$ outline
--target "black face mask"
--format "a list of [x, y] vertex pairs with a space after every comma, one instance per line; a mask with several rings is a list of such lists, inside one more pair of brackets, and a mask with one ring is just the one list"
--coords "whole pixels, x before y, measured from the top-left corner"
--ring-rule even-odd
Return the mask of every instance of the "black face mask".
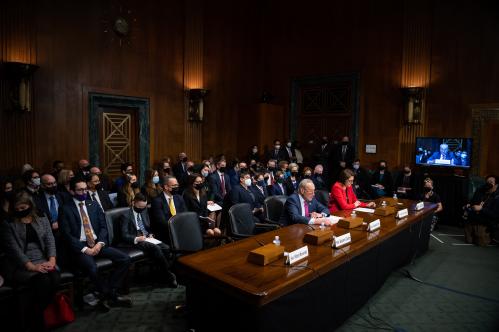
[[194, 184], [194, 188], [198, 190], [201, 190], [203, 188], [203, 184], [201, 183], [199, 184]]
[[385, 170], [386, 168], [386, 166], [379, 166], [379, 170]]
[[14, 198], [15, 194], [14, 190], [12, 190], [10, 191], [4, 192], [4, 197], [5, 199], [10, 201], [11, 200]]
[[344, 146], [348, 145], [348, 142], [342, 142], [341, 145]]
[[408, 174], [407, 175], [411, 173], [411, 171], [409, 170], [404, 170], [404, 174]]
[[28, 216], [32, 211], [32, 207], [30, 207], [26, 209], [21, 211], [15, 210], [14, 211], [14, 215], [15, 217], [20, 219]]
[[240, 172], [243, 173], [243, 172], [247, 172], [247, 168], [240, 168]]
[[146, 209], [144, 208], [138, 208], [134, 206], [133, 209], [135, 212], [140, 214], [141, 213]]
[[171, 189], [171, 193], [172, 195], [177, 194], [178, 194], [179, 190], [179, 188], [177, 187], [175, 187]]
[[182, 162], [184, 162], [184, 163], [188, 161], [188, 159], [189, 158], [186, 157], [182, 158]]
[[192, 167], [188, 167], [187, 170], [188, 171], [192, 173], [194, 170], [194, 168]]
[[139, 183], [137, 182], [135, 182], [131, 184], [131, 187], [134, 189], [138, 189], [139, 187]]
[[168, 168], [164, 168], [163, 171], [167, 173], [171, 172], [170, 171], [170, 167], [166, 167]]
[[270, 167], [269, 165], [268, 170], [271, 172], [275, 171], [276, 168], [274, 167]]
[[256, 170], [257, 166], [258, 165], [254, 164], [249, 167], [253, 169]]
[[57, 187], [50, 187], [48, 188], [43, 188], [43, 189], [47, 194], [51, 195], [55, 195], [57, 193], [58, 189]]
[[291, 175], [294, 177], [298, 176], [298, 172], [291, 172]]
[[484, 187], [487, 191], [493, 188], [493, 184], [488, 182], [486, 183], [485, 183]]
[[220, 167], [219, 170], [222, 174], [223, 173], [226, 171], [226, 167]]
[[433, 188], [425, 187], [423, 188], [426, 193], [430, 192], [432, 189]]

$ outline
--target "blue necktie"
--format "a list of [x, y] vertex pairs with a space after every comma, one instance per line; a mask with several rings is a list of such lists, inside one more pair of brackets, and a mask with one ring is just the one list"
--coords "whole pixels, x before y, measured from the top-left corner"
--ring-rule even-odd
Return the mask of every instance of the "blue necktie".
[[57, 221], [58, 215], [58, 213], [56, 207], [55, 198], [54, 196], [50, 196], [49, 198], [50, 202], [49, 211], [50, 211], [51, 219], [52, 222]]
[[142, 232], [143, 236], [148, 236], [148, 233], [142, 221], [142, 219], [140, 213], [137, 213], [137, 223], [140, 231]]

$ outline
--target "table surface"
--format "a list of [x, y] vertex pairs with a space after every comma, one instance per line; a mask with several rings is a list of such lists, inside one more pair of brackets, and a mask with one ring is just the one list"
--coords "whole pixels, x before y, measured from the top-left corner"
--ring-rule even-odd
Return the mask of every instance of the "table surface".
[[[182, 257], [179, 260], [182, 271], [190, 278], [199, 280], [206, 284], [217, 288], [250, 304], [258, 306], [264, 305], [285, 294], [290, 292], [375, 246], [430, 214], [436, 209], [436, 205], [426, 202], [423, 210], [414, 211], [415, 201], [400, 199], [396, 209], [409, 208], [409, 217], [398, 220], [392, 215], [384, 217], [358, 211], [356, 216], [364, 218], [364, 223], [380, 219], [382, 228], [369, 234], [365, 229], [359, 228], [347, 230], [334, 225], [330, 227], [336, 236], [350, 232], [352, 240], [350, 244], [339, 249], [333, 249], [330, 240], [319, 246], [304, 243], [303, 238], [306, 233], [312, 231], [311, 226], [300, 224], [291, 225], [277, 230], [257, 235], [243, 240]], [[308, 244], [309, 257], [290, 265], [285, 265], [285, 260], [282, 258], [266, 266], [257, 265], [246, 261], [249, 252], [263, 245], [271, 243], [277, 234], [280, 238], [281, 244], [288, 253]], [[348, 217], [352, 211], [339, 211], [334, 215]]]

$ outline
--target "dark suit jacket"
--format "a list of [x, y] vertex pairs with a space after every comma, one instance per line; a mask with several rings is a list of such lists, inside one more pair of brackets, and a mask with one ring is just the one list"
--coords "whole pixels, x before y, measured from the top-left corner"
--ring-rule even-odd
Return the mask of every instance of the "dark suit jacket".
[[260, 208], [263, 207], [265, 199], [265, 198], [269, 196], [268, 191], [266, 186], [263, 186], [263, 194], [260, 190], [256, 185], [252, 185], [250, 188], [250, 190], [254, 195], [256, 208]]
[[[33, 200], [38, 210], [38, 212], [43, 213], [48, 219], [52, 224], [58, 220], [51, 220], [51, 216], [48, 203], [44, 192], [42, 191], [41, 191], [34, 195], [33, 196]], [[63, 206], [66, 199], [64, 198], [62, 194], [58, 192], [58, 193], [54, 194], [58, 204], [58, 210]]]
[[[138, 231], [135, 225], [135, 215], [131, 207], [128, 212], [123, 214], [120, 221], [121, 225], [121, 240], [126, 244], [130, 245], [134, 245], [134, 240], [138, 235]], [[145, 209], [140, 215], [145, 228], [148, 233], [152, 233], [151, 225], [148, 214]]]
[[296, 191], [301, 180], [299, 177], [296, 177], [296, 189], [292, 182], [291, 177], [287, 177], [284, 184], [286, 188], [286, 192], [290, 195]]
[[207, 195], [200, 195], [200, 200], [198, 201], [196, 197], [191, 196], [188, 192], [184, 192], [183, 197], [187, 211], [194, 212], [199, 216], [205, 217], [208, 215], [207, 204], [208, 198], [207, 200]]
[[[387, 196], [391, 196], [393, 192], [393, 179], [391, 174], [389, 171], [385, 170], [384, 175], [382, 180], [380, 180], [380, 173], [378, 169], [373, 175], [371, 179], [371, 184], [382, 184], [385, 188], [385, 192]], [[376, 197], [376, 195], [373, 196]]]
[[[187, 169], [184, 170], [184, 167], [183, 168], [182, 162], [179, 162], [175, 164], [172, 169], [173, 173], [173, 174], [177, 179], [179, 182], [183, 181], [184, 178], [187, 174]], [[184, 165], [186, 167], [188, 166]]]
[[[452, 164], [456, 164], [457, 162], [454, 153], [449, 151], [444, 157], [444, 160], [450, 160]], [[436, 151], [438, 152], [435, 152], [429, 157], [427, 161], [434, 161], [438, 159], [440, 159], [441, 155], [440, 151]]]
[[[409, 180], [409, 185], [407, 186], [413, 190], [407, 191], [405, 195], [399, 196], [402, 198], [407, 198], [414, 199], [419, 196], [417, 194], [416, 175], [415, 173], [411, 173]], [[393, 190], [396, 191], [398, 187], [403, 187], [404, 173], [402, 172], [397, 176]]]
[[318, 190], [325, 190], [329, 191], [330, 188], [327, 188], [324, 177], [322, 175], [314, 174], [312, 176], [312, 180], [315, 186], [315, 189]]
[[[114, 208], [113, 204], [110, 199], [109, 196], [109, 192], [108, 192], [104, 190], [97, 190], [97, 194], [100, 200], [103, 210], [106, 211], [110, 209]], [[88, 200], [92, 201], [91, 194], [92, 196], [92, 192], [90, 190], [88, 193]]]
[[286, 188], [285, 183], [281, 184], [283, 185], [284, 192], [283, 189], [282, 191], [278, 183], [276, 183], [271, 186], [269, 186], [269, 195], [272, 196], [283, 195], [287, 195], [287, 191]]
[[230, 192], [229, 194], [229, 198], [231, 205], [233, 205], [241, 203], [249, 203], [252, 209], [257, 207], [256, 206], [256, 201], [254, 196], [250, 190], [249, 189], [247, 190], [243, 188], [239, 183], [238, 185], [234, 186]]
[[293, 148], [289, 148], [291, 152], [291, 157], [289, 154], [287, 146], [280, 149], [283, 150], [285, 156], [287, 161], [291, 162], [296, 160], [296, 156], [295, 149]]
[[[153, 232], [157, 235], [158, 238], [164, 242], [169, 243], [169, 239], [168, 220], [172, 217], [168, 203], [164, 193], [162, 193], [152, 200], [150, 214], [151, 212], [151, 224]], [[182, 197], [178, 195], [173, 195], [174, 202], [176, 213], [186, 212], [186, 210], [184, 201]]]
[[350, 167], [353, 162], [355, 157], [355, 153], [354, 149], [352, 145], [348, 144], [346, 150], [344, 158], [342, 152], [343, 146], [340, 144], [335, 147], [335, 149], [331, 152], [332, 154], [331, 159], [333, 160], [335, 164], [334, 166], [338, 166], [338, 165], [340, 161], [344, 161], [345, 162], [347, 167]]
[[[303, 207], [301, 206], [299, 196], [295, 193], [288, 197], [284, 206], [284, 208], [280, 219], [280, 223], [284, 225], [288, 225], [300, 223], [304, 224], [308, 224], [311, 218], [302, 216], [302, 211]], [[319, 213], [323, 213], [327, 215], [330, 213], [327, 207], [326, 207], [316, 200], [315, 196], [309, 204], [309, 213], [315, 212]]]
[[283, 147], [280, 148], [277, 154], [276, 153], [275, 148], [271, 147], [273, 148], [269, 150], [267, 159], [274, 159], [278, 161], [278, 162], [282, 160], [287, 160], [289, 159], [287, 153]]
[[[80, 253], [82, 249], [86, 246], [86, 242], [81, 242], [80, 239], [82, 224], [79, 209], [75, 204], [73, 200], [64, 205], [60, 211], [60, 228], [64, 238], [70, 246], [70, 249], [75, 253]], [[103, 242], [107, 245], [109, 244], [108, 231], [104, 213], [100, 207], [93, 202], [86, 201], [85, 203], [87, 210], [87, 214], [95, 234], [97, 236], [96, 243]]]
[[[218, 172], [213, 172], [215, 173], [210, 174], [207, 178], [209, 184], [211, 196], [209, 198], [218, 204], [222, 206], [223, 206], [224, 197], [222, 195], [220, 176], [219, 176]], [[226, 193], [227, 195], [231, 190], [230, 179], [228, 175], [225, 172], [223, 175], [224, 177], [224, 181]]]

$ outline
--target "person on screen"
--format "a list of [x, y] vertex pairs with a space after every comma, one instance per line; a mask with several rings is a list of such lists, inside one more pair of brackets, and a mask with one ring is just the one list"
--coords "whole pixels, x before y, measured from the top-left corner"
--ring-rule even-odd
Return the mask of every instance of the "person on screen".
[[350, 210], [354, 209], [358, 207], [367, 207], [372, 208], [376, 206], [374, 202], [365, 203], [358, 200], [354, 192], [352, 185], [354, 182], [355, 173], [349, 169], [345, 169], [340, 172], [338, 181], [332, 186], [328, 205], [329, 211], [332, 213], [342, 210]]
[[465, 151], [463, 151], [460, 156], [459, 161], [459, 165], [463, 166], [467, 166], [471, 165], [469, 163], [468, 153]]
[[444, 164], [443, 160], [448, 160], [450, 161], [450, 165], [454, 165], [456, 164], [456, 160], [453, 152], [449, 151], [449, 149], [448, 144], [444, 143], [443, 142], [440, 146], [440, 150], [438, 152], [434, 152], [428, 160], [429, 165], [430, 164], [440, 164], [438, 163]]

